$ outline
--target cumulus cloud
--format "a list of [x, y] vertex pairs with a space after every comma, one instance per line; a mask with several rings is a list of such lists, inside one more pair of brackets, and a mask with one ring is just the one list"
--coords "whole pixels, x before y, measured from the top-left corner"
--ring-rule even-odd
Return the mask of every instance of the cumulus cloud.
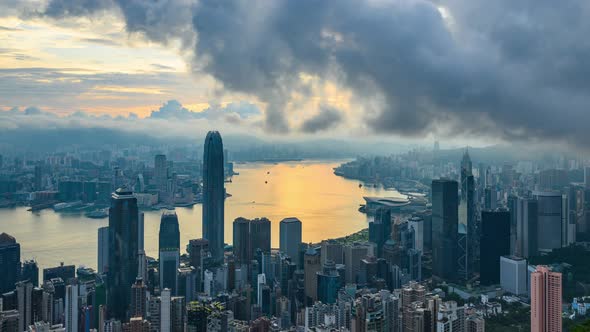
[[590, 43], [585, 42], [590, 26], [590, 2], [573, 0], [551, 1], [420, 0], [364, 1], [351, 0], [331, 1], [246, 1], [189, 0], [165, 1], [51, 0], [46, 11], [49, 16], [86, 15], [108, 8], [118, 8], [124, 17], [128, 31], [141, 33], [151, 40], [166, 43], [172, 40], [182, 40], [185, 50], [190, 52], [194, 72], [212, 74], [226, 89], [256, 96], [266, 104], [265, 126], [277, 132], [288, 132], [290, 127], [287, 110], [294, 92], [309, 93], [299, 78], [301, 73], [315, 75], [324, 80], [332, 80], [352, 91], [365, 126], [371, 131], [406, 136], [421, 136], [432, 132], [438, 135], [494, 136], [506, 139], [538, 139], [564, 141], [583, 147], [590, 138], [587, 125], [590, 121], [588, 86]]
[[332, 128], [338, 125], [343, 119], [341, 112], [335, 109], [329, 107], [323, 106], [318, 114], [304, 121], [301, 127], [301, 131], [308, 133], [314, 133]]
[[[247, 117], [235, 110], [227, 111], [227, 107], [220, 109], [222, 116], [208, 117], [199, 114], [203, 112], [193, 112], [184, 107], [181, 103], [174, 99], [163, 104], [158, 111], [153, 111], [150, 117], [140, 118], [134, 113], [130, 113], [126, 116], [122, 115], [112, 116], [105, 114], [94, 114], [81, 110], [68, 114], [60, 116], [37, 107], [27, 107], [23, 109], [16, 107], [5, 109], [0, 108], [0, 129], [13, 130], [27, 132], [31, 130], [78, 130], [82, 129], [95, 130], [112, 130], [134, 134], [153, 136], [161, 138], [180, 138], [184, 139], [197, 138], [205, 134], [208, 130], [215, 129], [223, 130], [226, 134], [252, 134], [252, 121], [256, 121], [255, 118]], [[238, 122], [241, 126], [235, 127]], [[245, 111], [246, 115], [251, 111]]]
[[[233, 117], [235, 116], [239, 119], [247, 119], [260, 114], [260, 112], [257, 106], [246, 102], [231, 103], [224, 107], [216, 104], [210, 106], [202, 111], [192, 111], [185, 107], [179, 102], [175, 100], [169, 100], [158, 109], [151, 112], [150, 118], [157, 119], [197, 119], [218, 120], [228, 116]], [[234, 124], [236, 119], [231, 119]]]

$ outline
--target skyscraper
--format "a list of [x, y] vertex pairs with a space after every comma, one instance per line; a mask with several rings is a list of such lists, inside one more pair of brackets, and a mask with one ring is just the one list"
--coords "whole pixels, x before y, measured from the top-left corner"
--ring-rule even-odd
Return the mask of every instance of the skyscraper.
[[432, 180], [432, 234], [433, 268], [433, 274], [443, 279], [448, 279], [452, 280], [457, 278], [458, 226], [458, 182], [446, 179]]
[[107, 308], [109, 318], [122, 320], [126, 319], [131, 297], [131, 286], [137, 278], [139, 265], [138, 258], [138, 251], [139, 247], [138, 238], [138, 213], [137, 200], [130, 191], [119, 189], [112, 195], [109, 213], [109, 257], [107, 277]]
[[166, 211], [162, 214], [161, 219], [159, 233], [159, 265], [160, 289], [169, 288], [172, 294], [176, 294], [177, 288], [177, 273], [180, 262], [180, 255], [179, 251], [180, 243], [180, 236], [178, 219], [175, 211]]
[[383, 246], [387, 240], [391, 239], [391, 210], [386, 208], [377, 209], [373, 222], [369, 223], [369, 241], [375, 243], [376, 247], [377, 257], [382, 257], [381, 253]]
[[32, 283], [34, 287], [37, 287], [39, 283], [39, 268], [37, 262], [34, 260], [27, 260], [22, 263], [22, 266], [20, 276], [20, 281], [27, 281]]
[[538, 221], [538, 216], [537, 212], [538, 208], [538, 203], [536, 200], [528, 198], [519, 198], [517, 202], [516, 210], [516, 238], [517, 242], [516, 247], [516, 255], [526, 258], [537, 255], [538, 251], [538, 241], [537, 237]]
[[537, 213], [538, 226], [537, 230], [538, 248], [541, 251], [550, 251], [553, 249], [562, 247], [562, 225], [563, 221], [562, 214], [563, 210], [562, 206], [563, 202], [561, 193], [557, 192], [534, 192], [533, 195], [538, 203], [538, 215]]
[[301, 267], [299, 260], [299, 251], [301, 246], [302, 240], [302, 224], [300, 220], [294, 217], [284, 218], [280, 223], [280, 251], [291, 257], [291, 260]]
[[500, 284], [500, 260], [501, 256], [510, 254], [510, 213], [507, 211], [482, 211], [482, 227], [480, 243], [480, 281], [482, 285]]
[[98, 241], [97, 245], [98, 247], [98, 273], [102, 275], [107, 272], [108, 268], [109, 250], [109, 240], [108, 236], [109, 232], [108, 226], [98, 228]]
[[66, 286], [65, 309], [65, 324], [66, 332], [78, 332], [78, 286], [77, 282], [73, 282], [73, 283]]
[[38, 164], [34, 166], [34, 187], [35, 191], [39, 191], [43, 190], [43, 166], [40, 164]]
[[15, 289], [15, 285], [18, 279], [20, 267], [20, 244], [16, 242], [15, 238], [6, 233], [2, 233], [0, 236], [0, 271], [3, 271], [0, 274], [0, 295]]
[[166, 156], [162, 154], [155, 155], [154, 172], [154, 177], [156, 186], [158, 190], [162, 193], [166, 193], [168, 172], [167, 169], [167, 163]]
[[233, 225], [233, 240], [234, 256], [239, 264], [246, 264], [256, 258], [256, 253], [259, 248], [262, 253], [270, 253], [271, 245], [271, 222], [266, 218], [258, 218], [251, 220], [240, 217], [234, 220]]
[[467, 179], [468, 177], [473, 175], [472, 170], [472, 163], [468, 150], [466, 149], [463, 155], [461, 163], [461, 181], [462, 199], [469, 190], [468, 187]]
[[205, 139], [203, 162], [203, 205], [202, 209], [203, 217], [203, 235], [209, 242], [209, 248], [213, 260], [219, 262], [223, 262], [224, 250], [224, 200], [225, 196], [224, 181], [224, 174], [223, 145], [220, 133], [216, 131], [209, 131]]
[[251, 251], [252, 258], [255, 254], [258, 248], [264, 253], [270, 253], [271, 247], [271, 223], [269, 219], [265, 218], [257, 218], [250, 221], [250, 233], [251, 245], [250, 243]]
[[131, 293], [131, 300], [130, 317], [147, 317], [147, 307], [146, 309], [147, 301], [147, 296], [148, 292], [147, 287], [142, 279], [138, 277], [135, 282], [132, 286]]
[[249, 230], [250, 224], [249, 220], [245, 218], [239, 217], [234, 220], [233, 225], [233, 250], [234, 256], [238, 264], [246, 264], [251, 261], [250, 238], [250, 232]]
[[312, 300], [311, 304], [317, 300], [317, 272], [320, 272], [321, 269], [320, 254], [318, 251], [310, 247], [305, 253], [304, 258], [305, 292], [306, 297], [308, 301]]
[[163, 289], [161, 293], [160, 300], [161, 298], [160, 307], [160, 332], [170, 332], [171, 328], [171, 293], [169, 289]]
[[526, 295], [528, 290], [527, 287], [527, 263], [526, 259], [514, 256], [502, 256], [500, 259], [500, 283], [502, 288], [508, 292], [517, 295]]
[[346, 283], [356, 283], [358, 275], [360, 271], [361, 260], [369, 254], [371, 249], [369, 244], [362, 243], [354, 243], [344, 247], [344, 252], [346, 271]]
[[476, 219], [475, 212], [475, 186], [474, 177], [472, 173], [472, 162], [466, 149], [461, 162], [461, 193], [458, 214], [459, 221], [458, 248], [458, 261], [459, 277], [464, 280], [470, 279], [473, 272], [473, 266], [475, 261], [476, 251], [476, 245], [477, 241], [475, 232], [476, 230], [475, 223]]
[[331, 304], [336, 302], [338, 290], [345, 285], [340, 285], [340, 276], [336, 269], [335, 263], [331, 260], [327, 260], [323, 265], [322, 271], [317, 273], [317, 293], [318, 301], [327, 304]]
[[561, 273], [550, 271], [548, 267], [544, 266], [537, 266], [536, 270], [531, 273], [530, 281], [531, 309], [531, 332], [562, 332], [562, 320], [561, 316], [562, 308], [562, 277]]

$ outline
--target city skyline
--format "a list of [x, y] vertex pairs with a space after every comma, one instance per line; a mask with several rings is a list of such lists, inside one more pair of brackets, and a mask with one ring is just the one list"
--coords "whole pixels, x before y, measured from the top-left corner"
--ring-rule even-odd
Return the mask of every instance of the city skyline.
[[[34, 162], [1, 159], [0, 170], [7, 174], [19, 175], [21, 162], [26, 175], [15, 180], [0, 179], [4, 207], [12, 210], [30, 206], [28, 213], [51, 209], [57, 214], [92, 209], [84, 213], [97, 219], [108, 217], [108, 225], [93, 232], [99, 272], [90, 267], [61, 264], [54, 267], [44, 267], [40, 284], [39, 263], [22, 256], [20, 243], [9, 234], [0, 234], [0, 253], [11, 273], [1, 281], [6, 289], [15, 288], [1, 295], [7, 310], [0, 311], [0, 322], [19, 325], [19, 329], [47, 322], [66, 330], [103, 328], [107, 330], [156, 329], [160, 332], [181, 332], [204, 323], [193, 315], [209, 305], [206, 331], [222, 331], [245, 324], [268, 331], [267, 324], [285, 327], [320, 327], [320, 315], [341, 315], [327, 325], [359, 331], [432, 331], [451, 328], [484, 331], [487, 324], [499, 324], [500, 309], [512, 303], [531, 303], [531, 311], [518, 304], [520, 326], [530, 326], [533, 331], [552, 331], [571, 319], [581, 322], [580, 318], [558, 319], [569, 310], [579, 316], [587, 298], [560, 280], [563, 272], [582, 267], [566, 253], [588, 251], [581, 244], [588, 228], [582, 191], [590, 185], [585, 161], [573, 159], [537, 160], [530, 164], [484, 163], [472, 161], [466, 150], [450, 161], [438, 145], [427, 151], [413, 151], [391, 156], [362, 157], [342, 163], [317, 178], [346, 178], [347, 190], [366, 202], [356, 212], [366, 215], [365, 228], [336, 239], [320, 235], [321, 242], [305, 243], [302, 237], [323, 224], [322, 220], [299, 219], [306, 209], [324, 209], [325, 216], [334, 213], [321, 202], [302, 201], [305, 190], [294, 196], [295, 204], [281, 212], [282, 219], [264, 217], [225, 219], [225, 202], [234, 198], [225, 188], [241, 181], [241, 168], [266, 167], [254, 185], [248, 184], [240, 194], [246, 198], [253, 195], [252, 188], [267, 188], [282, 163], [291, 171], [325, 165], [322, 161], [276, 161], [236, 163], [222, 143], [220, 132], [207, 133], [201, 160], [185, 160], [178, 154], [154, 150], [138, 158], [133, 150], [122, 150], [123, 158], [103, 150], [97, 156], [81, 151], [79, 156], [90, 160], [67, 159], [67, 164], [51, 158]], [[146, 255], [146, 215], [159, 214], [157, 259]], [[196, 237], [186, 238], [187, 223], [177, 213], [196, 206], [202, 205], [202, 234], [188, 228]], [[304, 181], [289, 175], [281, 186], [288, 193]], [[572, 302], [570, 309], [543, 299], [549, 296]], [[553, 278], [548, 296], [539, 270]], [[376, 188], [381, 197], [362, 196], [364, 186]], [[64, 170], [72, 175], [72, 169], [82, 173], [74, 177], [58, 175]], [[39, 306], [38, 302], [54, 298], [53, 305]], [[554, 260], [557, 254], [573, 264]], [[273, 190], [268, 198], [283, 199]], [[103, 212], [95, 206], [109, 206], [108, 213]], [[227, 233], [223, 228], [232, 221], [232, 229]], [[532, 272], [531, 281], [526, 281], [526, 271]], [[244, 215], [261, 215], [256, 209]], [[549, 310], [544, 319], [537, 312]], [[28, 189], [26, 197], [18, 193]], [[552, 327], [544, 328], [550, 319]]]
[[543, 1], [469, 0], [0, 0], [0, 332], [477, 332], [494, 331], [573, 332], [590, 331], [590, 130], [589, 57], [590, 2], [581, 0]]

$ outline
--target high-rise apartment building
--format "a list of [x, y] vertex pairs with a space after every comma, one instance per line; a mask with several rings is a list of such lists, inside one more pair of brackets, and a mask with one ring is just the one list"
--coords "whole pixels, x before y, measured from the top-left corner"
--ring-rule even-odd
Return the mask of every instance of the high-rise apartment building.
[[531, 309], [531, 332], [562, 332], [562, 277], [561, 273], [553, 272], [546, 266], [537, 266], [536, 270], [531, 273], [530, 281]]

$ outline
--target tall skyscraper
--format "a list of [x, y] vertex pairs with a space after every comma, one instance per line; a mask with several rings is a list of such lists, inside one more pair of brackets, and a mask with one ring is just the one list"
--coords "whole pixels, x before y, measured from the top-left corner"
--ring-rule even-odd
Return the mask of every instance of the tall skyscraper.
[[305, 287], [305, 294], [308, 301], [315, 302], [317, 299], [317, 273], [321, 271], [320, 253], [313, 248], [309, 248], [305, 253], [304, 258]]
[[328, 260], [323, 264], [323, 270], [317, 273], [317, 293], [318, 301], [327, 304], [331, 304], [336, 302], [338, 290], [345, 285], [340, 285], [341, 278], [336, 269], [334, 261]]
[[139, 246], [138, 239], [138, 213], [137, 200], [131, 192], [123, 189], [119, 189], [112, 195], [109, 213], [109, 257], [107, 277], [107, 308], [109, 318], [113, 319], [126, 320], [131, 297], [131, 286], [135, 281], [138, 274], [138, 266], [139, 268], [138, 255]]
[[392, 229], [391, 222], [391, 210], [386, 208], [381, 208], [376, 211], [373, 222], [369, 223], [369, 241], [376, 244], [376, 249], [377, 257], [382, 257], [381, 253], [383, 246], [387, 240], [391, 239], [391, 233]]
[[538, 241], [537, 237], [538, 221], [538, 203], [536, 200], [528, 198], [519, 198], [517, 202], [516, 210], [516, 241], [517, 239], [516, 248], [516, 254], [525, 258], [537, 255], [538, 251]]
[[250, 221], [245, 218], [239, 217], [234, 220], [233, 225], [233, 250], [234, 256], [238, 264], [248, 264], [252, 260], [251, 256], [250, 243]]
[[78, 292], [78, 286], [77, 282], [73, 282], [73, 283], [66, 286], [65, 307], [65, 324], [66, 332], [78, 332]]
[[43, 165], [39, 164], [38, 164], [34, 166], [34, 188], [36, 191], [40, 191], [44, 189], [43, 184]]
[[544, 266], [537, 266], [536, 270], [531, 273], [530, 282], [531, 308], [531, 332], [562, 332], [562, 277], [561, 273], [550, 271], [548, 267]]
[[334, 240], [325, 240], [321, 242], [321, 257], [322, 265], [324, 265], [327, 260], [331, 260], [334, 264], [344, 264], [343, 248], [343, 244], [338, 242]]
[[180, 235], [178, 219], [175, 211], [166, 211], [162, 214], [159, 232], [159, 265], [160, 289], [169, 288], [172, 294], [176, 294], [177, 288], [177, 273], [180, 263], [180, 254], [179, 250], [180, 246]]
[[108, 226], [98, 228], [98, 244], [97, 242], [98, 250], [98, 256], [97, 254], [98, 260], [98, 273], [102, 275], [107, 272], [108, 268], [109, 250], [109, 237], [108, 239], [109, 231]]
[[562, 247], [562, 224], [564, 220], [562, 216], [563, 208], [562, 206], [563, 202], [561, 193], [557, 192], [534, 192], [533, 195], [538, 203], [538, 213], [537, 217], [538, 223], [537, 231], [538, 247], [539, 251], [550, 251], [553, 249]]
[[131, 286], [131, 300], [130, 317], [147, 317], [147, 307], [146, 309], [147, 301], [147, 296], [148, 292], [147, 287], [144, 282], [142, 278], [137, 278], [135, 283]]
[[203, 217], [203, 235], [209, 242], [209, 248], [213, 260], [219, 262], [223, 262], [224, 250], [224, 200], [225, 196], [224, 179], [224, 174], [223, 145], [220, 133], [216, 131], [209, 131], [205, 139], [203, 162], [203, 205], [202, 209]]
[[39, 283], [39, 268], [37, 262], [34, 260], [27, 260], [22, 263], [22, 266], [20, 274], [20, 281], [27, 281], [32, 283], [34, 287], [37, 287]]
[[154, 173], [154, 177], [156, 186], [159, 191], [165, 193], [167, 188], [167, 179], [168, 175], [167, 164], [166, 156], [162, 154], [155, 155]]
[[462, 197], [469, 191], [468, 186], [467, 179], [468, 177], [473, 175], [472, 168], [472, 163], [468, 150], [466, 149], [463, 155], [461, 163], [461, 183]]
[[299, 253], [302, 241], [302, 224], [300, 220], [294, 217], [284, 218], [280, 223], [280, 251], [291, 257], [291, 260], [301, 267], [299, 260]]
[[481, 233], [480, 246], [480, 281], [482, 285], [500, 284], [500, 260], [501, 256], [510, 254], [510, 213], [507, 211], [482, 211]]
[[271, 222], [266, 218], [258, 218], [251, 220], [240, 217], [234, 220], [233, 225], [233, 240], [234, 256], [239, 264], [246, 264], [256, 258], [256, 253], [259, 248], [262, 253], [270, 253], [271, 245]]
[[161, 298], [160, 305], [160, 332], [171, 332], [171, 293], [169, 289], [163, 289], [161, 293], [160, 300]]
[[250, 221], [250, 235], [251, 243], [250, 245], [252, 258], [256, 253], [257, 249], [259, 249], [264, 253], [270, 253], [271, 247], [271, 223], [269, 219], [265, 218], [257, 218]]
[[361, 260], [367, 256], [368, 256], [371, 250], [370, 245], [363, 243], [354, 243], [344, 247], [344, 252], [346, 271], [346, 283], [356, 283], [358, 275], [360, 271], [361, 264]]
[[508, 195], [507, 200], [507, 207], [510, 213], [510, 246], [511, 244], [510, 253], [512, 255], [518, 255], [517, 240], [517, 222], [518, 200], [518, 196], [512, 195]]
[[458, 182], [446, 179], [432, 180], [432, 234], [433, 268], [433, 274], [443, 279], [453, 280], [457, 278], [458, 226]]
[[6, 293], [15, 289], [15, 285], [18, 280], [20, 269], [20, 244], [16, 242], [15, 238], [6, 233], [2, 233], [0, 236], [0, 271], [3, 271], [0, 274], [0, 294]]
[[461, 162], [461, 193], [458, 214], [459, 221], [458, 236], [458, 267], [459, 279], [468, 280], [472, 276], [476, 253], [476, 247], [477, 241], [475, 232], [476, 230], [475, 223], [476, 219], [475, 212], [475, 184], [474, 177], [472, 173], [472, 163], [468, 152], [466, 149]]

